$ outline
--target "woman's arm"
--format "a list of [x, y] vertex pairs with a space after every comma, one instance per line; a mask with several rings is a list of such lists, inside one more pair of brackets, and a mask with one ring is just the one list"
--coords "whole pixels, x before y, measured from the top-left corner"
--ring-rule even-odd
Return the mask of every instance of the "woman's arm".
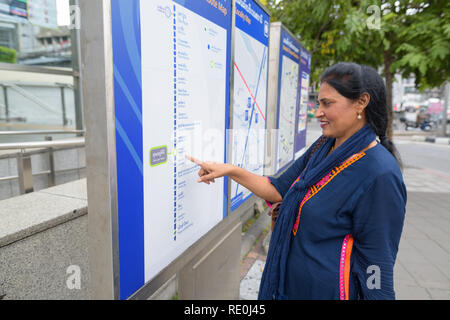
[[394, 286], [394, 267], [404, 222], [407, 195], [405, 186], [401, 179], [393, 174], [386, 174], [376, 178], [356, 204], [356, 209], [353, 215], [353, 235], [355, 239], [355, 262], [353, 271], [359, 280], [361, 298], [369, 300], [382, 299], [395, 299]]
[[266, 177], [257, 175], [250, 172], [242, 168], [232, 166], [230, 172], [229, 177], [239, 184], [243, 186], [252, 192], [259, 197], [269, 202], [274, 203], [282, 201], [282, 197], [276, 188], [271, 184], [270, 180]]
[[239, 184], [243, 186], [259, 197], [269, 202], [275, 203], [282, 201], [282, 197], [275, 187], [271, 184], [270, 180], [265, 177], [254, 174], [242, 168], [229, 164], [210, 162], [203, 162], [188, 156], [186, 156], [187, 159], [195, 163], [201, 167], [199, 174], [200, 178], [197, 182], [202, 183], [208, 183], [206, 184], [214, 183], [216, 178], [220, 178], [225, 176], [229, 177]]

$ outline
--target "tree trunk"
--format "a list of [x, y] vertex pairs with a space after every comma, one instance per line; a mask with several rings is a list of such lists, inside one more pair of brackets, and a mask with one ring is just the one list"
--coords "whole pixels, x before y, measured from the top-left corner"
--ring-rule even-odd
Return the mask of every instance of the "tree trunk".
[[387, 133], [388, 138], [392, 141], [393, 137], [393, 79], [394, 75], [391, 73], [390, 68], [392, 64], [392, 54], [388, 51], [384, 51], [384, 72], [386, 84], [386, 88], [388, 116]]
[[443, 138], [447, 136], [447, 118], [448, 108], [450, 101], [450, 81], [446, 81], [443, 86], [444, 106], [443, 104], [442, 120], [440, 134]]

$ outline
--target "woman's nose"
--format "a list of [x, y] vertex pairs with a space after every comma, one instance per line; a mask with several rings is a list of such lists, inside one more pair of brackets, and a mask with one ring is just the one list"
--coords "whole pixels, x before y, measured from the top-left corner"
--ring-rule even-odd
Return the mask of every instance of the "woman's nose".
[[322, 110], [321, 109], [320, 105], [319, 104], [315, 113], [315, 118], [320, 118], [324, 116], [324, 114]]

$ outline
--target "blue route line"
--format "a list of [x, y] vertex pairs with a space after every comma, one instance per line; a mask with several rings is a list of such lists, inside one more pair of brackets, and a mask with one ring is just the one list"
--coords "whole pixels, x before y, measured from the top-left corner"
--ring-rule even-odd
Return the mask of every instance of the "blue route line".
[[[244, 150], [242, 157], [241, 166], [243, 166], [243, 164], [248, 144], [249, 136], [253, 120], [253, 117], [255, 109], [255, 103], [254, 101], [250, 120], [249, 127], [246, 139]], [[258, 78], [255, 94], [255, 101], [256, 101], [258, 94], [262, 71], [264, 64], [265, 66], [266, 47], [264, 47], [264, 50], [261, 64], [260, 65], [259, 73]], [[239, 195], [238, 194], [238, 189], [239, 185], [237, 185], [236, 188], [236, 192], [235, 196]]]

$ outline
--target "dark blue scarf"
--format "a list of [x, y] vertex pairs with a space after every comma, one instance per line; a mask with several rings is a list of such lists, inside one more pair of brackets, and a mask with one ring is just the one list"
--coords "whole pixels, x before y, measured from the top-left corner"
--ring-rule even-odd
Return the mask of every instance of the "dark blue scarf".
[[[271, 238], [269, 250], [260, 286], [259, 295], [259, 300], [284, 299], [288, 298], [284, 293], [286, 268], [292, 230], [300, 204], [310, 187], [316, 183], [337, 166], [341, 164], [350, 157], [359, 152], [365, 148], [376, 139], [376, 134], [370, 125], [365, 125], [364, 127], [348, 139], [328, 156], [327, 155], [335, 141], [335, 138], [330, 138], [313, 154], [299, 180], [286, 195], [279, 210], [279, 214]], [[306, 152], [305, 156], [308, 156], [317, 143], [317, 142]]]

